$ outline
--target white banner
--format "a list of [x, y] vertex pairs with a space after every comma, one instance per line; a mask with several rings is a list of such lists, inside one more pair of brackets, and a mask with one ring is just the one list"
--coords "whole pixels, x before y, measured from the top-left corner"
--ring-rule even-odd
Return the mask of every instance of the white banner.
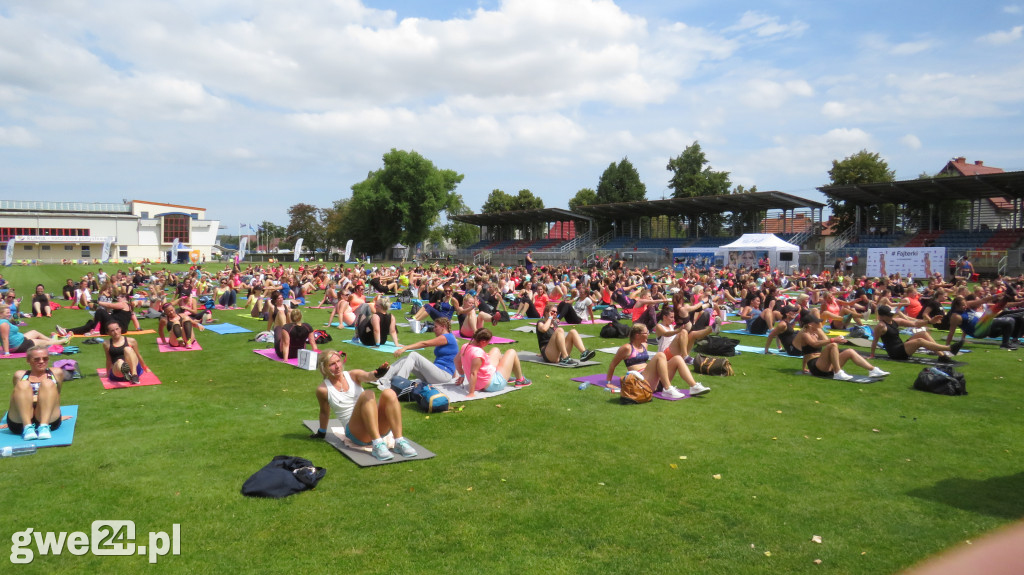
[[6, 248], [5, 259], [4, 266], [11, 266], [13, 262], [14, 253], [15, 239], [11, 238], [8, 242]]
[[897, 273], [905, 277], [926, 278], [935, 273], [939, 273], [945, 278], [947, 274], [947, 266], [945, 265], [946, 247], [900, 247], [898, 248], [869, 248], [867, 254], [866, 275], [870, 277], [884, 277]]
[[107, 263], [110, 257], [110, 254], [113, 238], [107, 238], [103, 244], [101, 255], [101, 262]]
[[248, 237], [243, 235], [240, 239], [238, 250], [236, 257], [236, 262], [240, 262], [244, 260], [246, 253], [248, 241]]
[[299, 238], [296, 243], [294, 249], [294, 256], [293, 261], [300, 261], [300, 256], [303, 242], [303, 238]]
[[346, 244], [343, 262], [348, 262], [350, 258], [353, 241], [352, 239], [349, 239]]
[[169, 259], [169, 264], [174, 264], [178, 263], [178, 254], [180, 238], [175, 237], [172, 242], [171, 249], [172, 254]]

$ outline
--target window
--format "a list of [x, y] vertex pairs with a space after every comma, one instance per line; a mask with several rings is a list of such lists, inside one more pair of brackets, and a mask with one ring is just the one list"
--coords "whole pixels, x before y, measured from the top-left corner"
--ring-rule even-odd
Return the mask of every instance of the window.
[[163, 216], [163, 243], [168, 244], [172, 243], [174, 238], [178, 238], [184, 244], [190, 243], [190, 216], [176, 214]]
[[65, 251], [73, 251], [73, 246], [71, 245], [65, 245], [64, 247]]
[[90, 252], [90, 246], [86, 245], [83, 245], [81, 249], [81, 257], [86, 258], [87, 258], [91, 257]]
[[28, 251], [32, 249], [32, 246], [28, 244], [23, 244], [23, 250]]
[[141, 212], [141, 219], [149, 219], [149, 213], [148, 211], [145, 211]]
[[42, 245], [41, 247], [41, 251], [49, 251], [51, 250], [51, 246], [49, 245]]
[[127, 247], [119, 247], [119, 258], [127, 258], [128, 256], [128, 251]]

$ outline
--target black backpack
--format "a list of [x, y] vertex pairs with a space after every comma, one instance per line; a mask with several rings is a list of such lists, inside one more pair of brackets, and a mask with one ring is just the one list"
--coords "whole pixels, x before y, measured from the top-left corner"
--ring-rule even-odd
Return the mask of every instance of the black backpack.
[[624, 338], [628, 337], [630, 328], [616, 320], [613, 320], [609, 323], [603, 325], [600, 331], [600, 336], [603, 338]]
[[609, 306], [601, 311], [600, 318], [604, 320], [613, 321], [618, 319], [622, 319], [623, 317], [615, 306]]
[[914, 389], [938, 394], [954, 396], [967, 395], [964, 375], [958, 372], [951, 366], [940, 365], [923, 369], [919, 374], [913, 385]]
[[737, 339], [711, 335], [696, 344], [697, 351], [702, 354], [706, 355], [732, 357], [736, 355], [735, 347], [741, 342]]

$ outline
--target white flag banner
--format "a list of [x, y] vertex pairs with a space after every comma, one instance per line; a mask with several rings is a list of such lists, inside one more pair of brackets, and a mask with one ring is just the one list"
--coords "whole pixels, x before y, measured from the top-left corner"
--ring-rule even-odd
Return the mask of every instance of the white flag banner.
[[107, 263], [110, 257], [110, 254], [113, 238], [107, 238], [104, 242], [100, 258], [103, 263]]
[[169, 259], [169, 263], [176, 264], [178, 260], [178, 250], [180, 238], [175, 237], [172, 242], [171, 249], [172, 254]]
[[13, 262], [14, 253], [15, 239], [11, 238], [8, 242], [6, 248], [5, 259], [4, 266], [11, 266]]
[[349, 239], [346, 244], [343, 262], [348, 262], [350, 258], [353, 243], [353, 239]]
[[303, 238], [299, 238], [296, 243], [294, 249], [294, 257], [293, 261], [299, 261], [303, 242]]
[[246, 253], [248, 241], [248, 237], [244, 236], [240, 239], [238, 251], [236, 257], [236, 261], [240, 262], [244, 260]]

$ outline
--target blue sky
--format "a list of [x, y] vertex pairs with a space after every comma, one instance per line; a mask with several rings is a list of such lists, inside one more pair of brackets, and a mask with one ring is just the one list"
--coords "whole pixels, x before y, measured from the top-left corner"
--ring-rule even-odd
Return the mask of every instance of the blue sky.
[[668, 193], [666, 162], [698, 140], [713, 169], [729, 171], [733, 183], [822, 200], [814, 188], [827, 183], [830, 163], [863, 149], [879, 153], [902, 180], [937, 171], [953, 156], [1012, 170], [1024, 170], [1024, 2], [748, 2], [540, 0], [470, 1], [309, 0], [294, 2], [239, 0], [186, 0], [157, 3], [44, 1], [0, 4], [0, 198], [99, 201], [142, 199], [205, 207], [228, 228], [265, 219], [287, 225], [287, 208], [299, 201], [327, 207], [381, 165], [381, 156], [391, 148], [412, 150], [466, 177], [457, 192], [477, 211], [492, 189], [530, 189], [550, 207], [564, 207], [580, 188], [594, 187], [606, 166], [627, 156], [637, 168], [652, 200]]

